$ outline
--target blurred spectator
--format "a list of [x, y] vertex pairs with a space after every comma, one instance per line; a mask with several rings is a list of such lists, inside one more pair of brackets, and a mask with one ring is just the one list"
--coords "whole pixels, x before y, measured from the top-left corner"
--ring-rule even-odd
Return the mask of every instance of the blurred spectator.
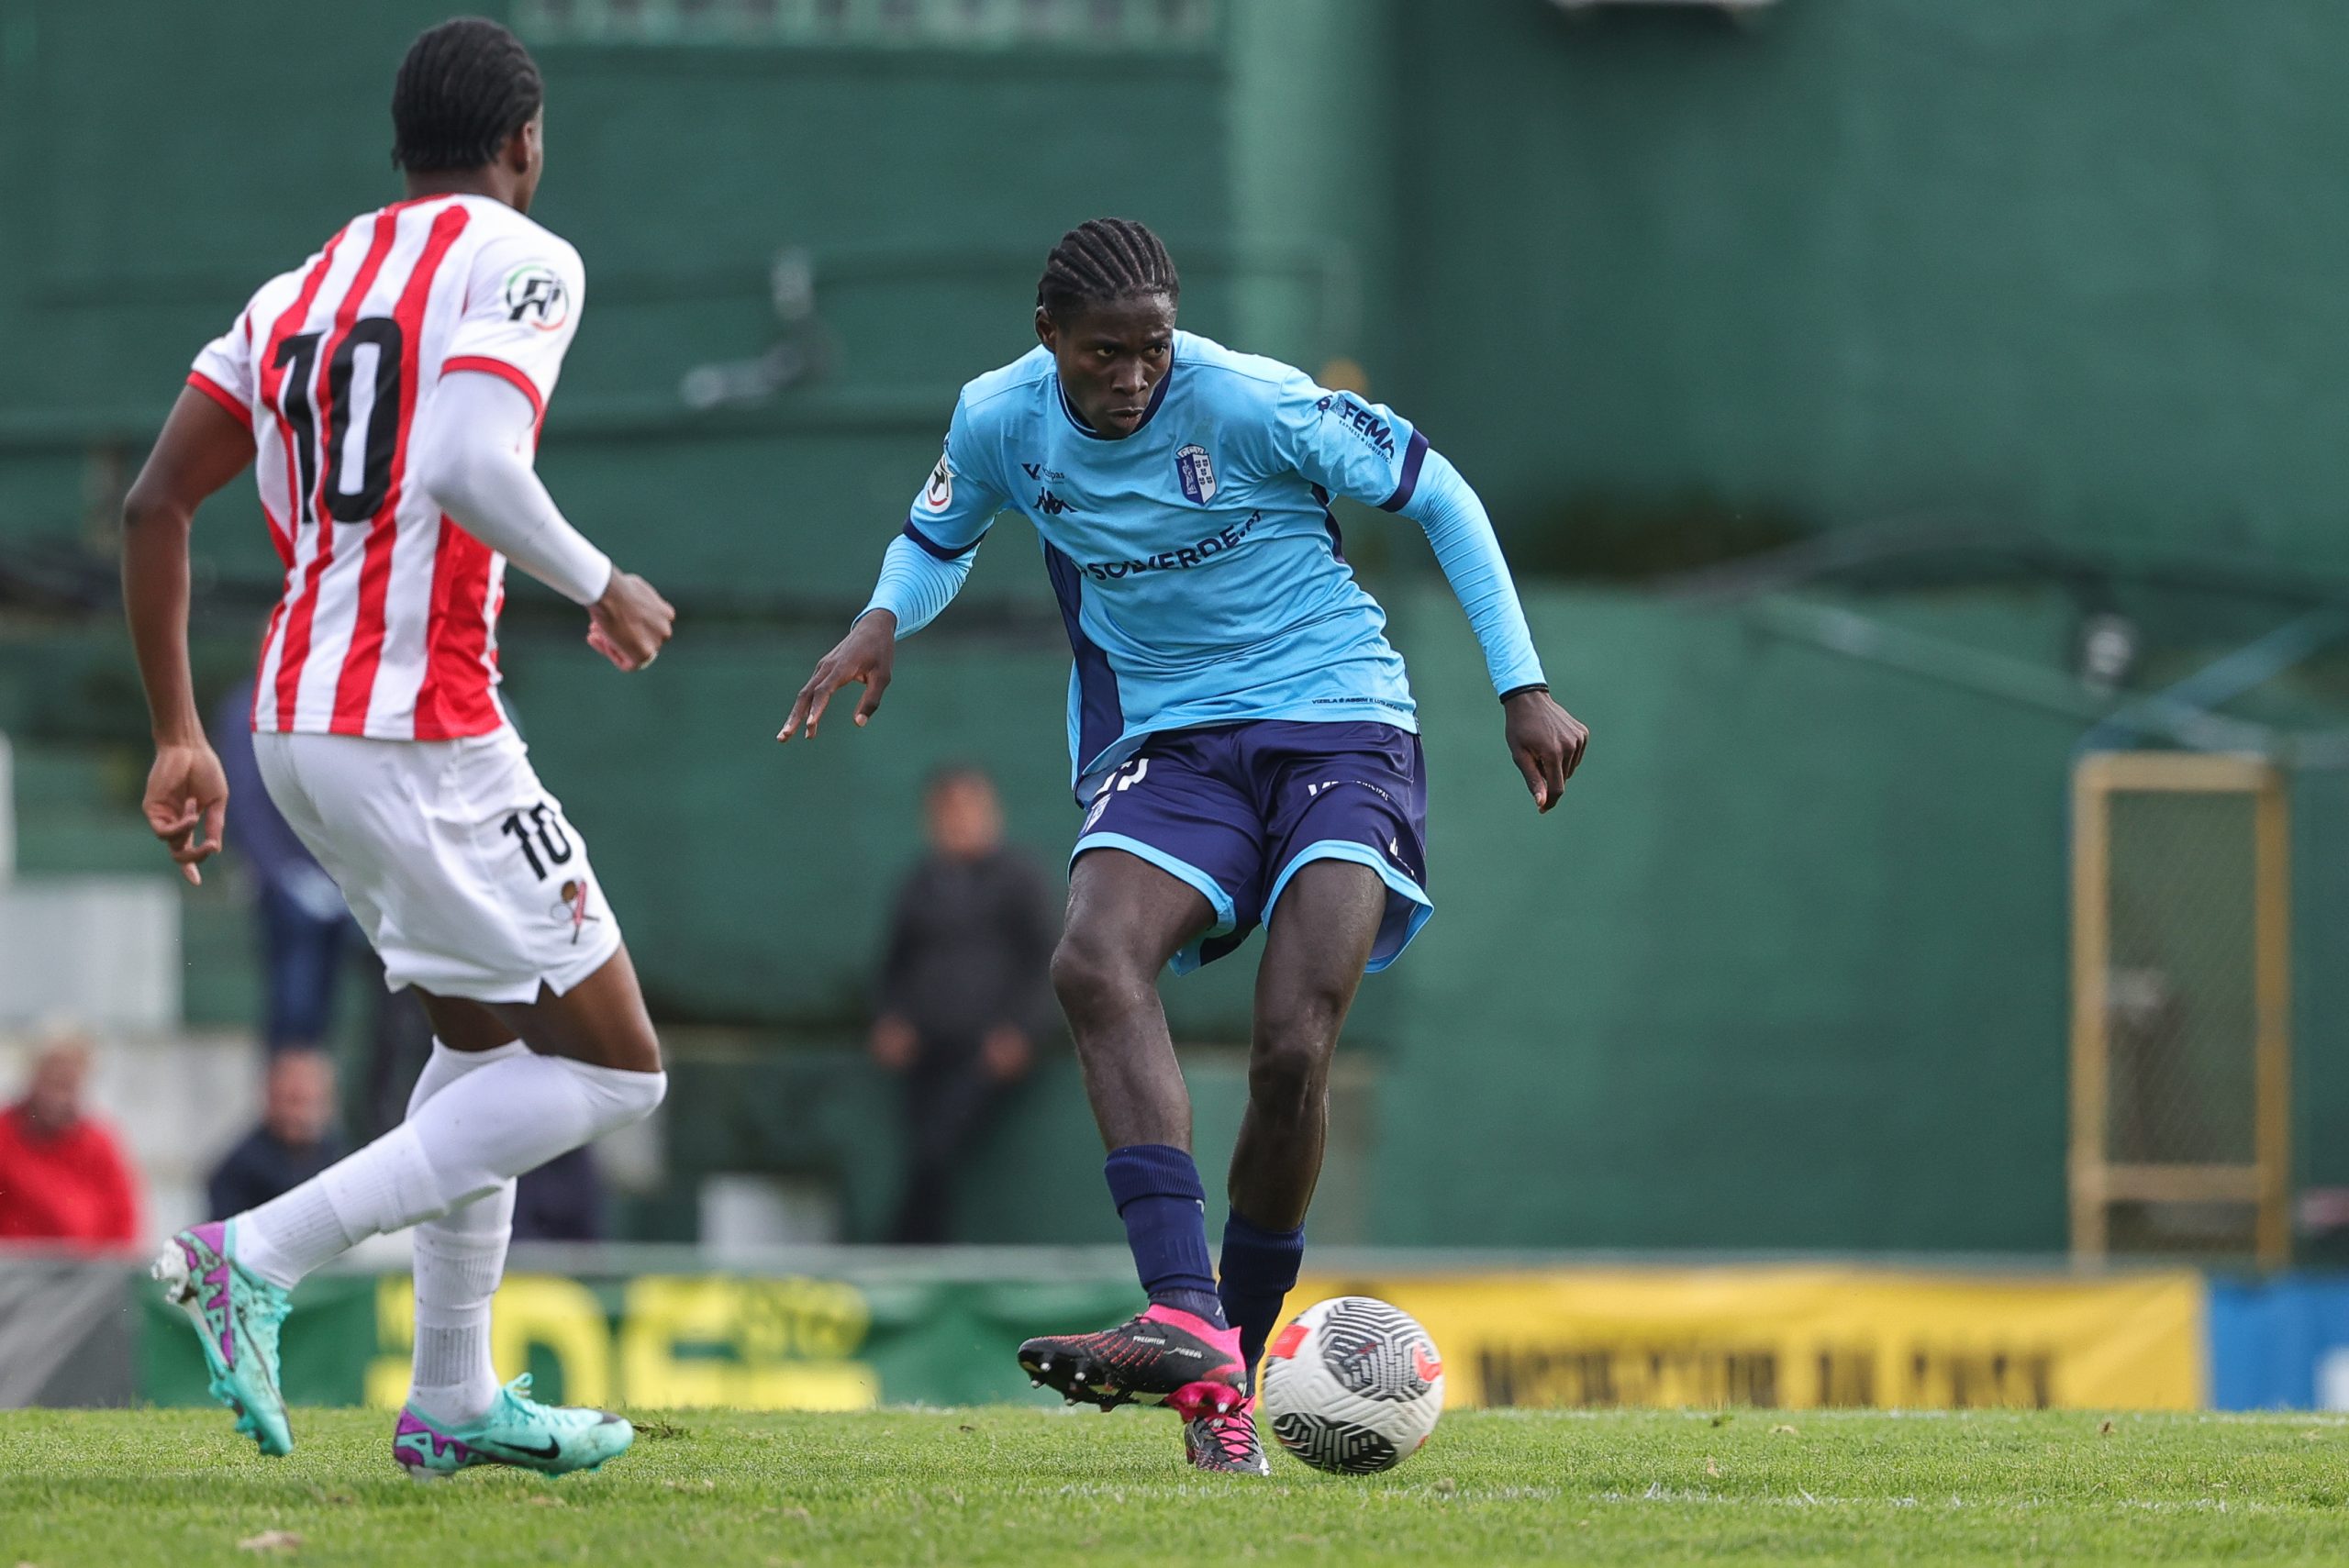
[[890, 1239], [904, 1243], [936, 1243], [949, 1239], [951, 1197], [956, 1173], [1008, 1085], [1025, 1074], [1052, 1015], [1047, 968], [1058, 929], [1051, 887], [1032, 861], [1003, 844], [1001, 810], [991, 781], [975, 768], [955, 767], [936, 773], [926, 791], [925, 816], [930, 851], [910, 873], [896, 899], [879, 984], [879, 1014], [870, 1038], [873, 1054], [884, 1068], [903, 1075], [907, 1160], [903, 1202]]
[[140, 1219], [137, 1184], [112, 1131], [84, 1112], [83, 1098], [90, 1062], [88, 1040], [78, 1033], [55, 1036], [37, 1056], [25, 1098], [0, 1111], [0, 1239], [69, 1240], [94, 1243], [129, 1243], [139, 1240]]
[[335, 1074], [330, 1060], [319, 1050], [285, 1050], [268, 1059], [262, 1124], [228, 1152], [208, 1179], [208, 1214], [216, 1218], [235, 1215], [282, 1195], [341, 1157], [346, 1151], [333, 1129], [336, 1117]]
[[406, 1119], [408, 1098], [429, 1056], [433, 1040], [432, 1026], [414, 988], [387, 992], [381, 985], [381, 966], [371, 948], [360, 945], [361, 961], [375, 978], [376, 1006], [357, 1117], [362, 1142], [373, 1140]]
[[347, 952], [365, 946], [340, 892], [274, 808], [255, 764], [250, 728], [255, 684], [249, 679], [230, 691], [215, 716], [214, 740], [230, 788], [225, 840], [253, 872], [262, 952], [266, 1010], [264, 1037], [268, 1051], [314, 1050], [324, 1041], [331, 1017], [334, 992]]

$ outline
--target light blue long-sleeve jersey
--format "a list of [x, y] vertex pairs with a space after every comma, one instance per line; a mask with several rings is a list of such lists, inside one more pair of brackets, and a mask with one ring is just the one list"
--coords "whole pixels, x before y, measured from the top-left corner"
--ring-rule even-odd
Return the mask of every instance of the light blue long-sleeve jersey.
[[1074, 654], [1066, 720], [1079, 795], [1159, 731], [1252, 720], [1375, 721], [1417, 729], [1404, 663], [1385, 637], [1386, 615], [1348, 567], [1329, 498], [1341, 494], [1420, 523], [1482, 645], [1497, 692], [1544, 682], [1510, 575], [1483, 506], [1455, 470], [1393, 410], [1320, 387], [1296, 369], [1181, 331], [1141, 426], [1121, 440], [1095, 434], [1065, 401], [1051, 355], [1041, 348], [963, 387], [942, 454], [888, 552], [870, 606], [893, 611], [901, 639], [927, 625], [960, 589], [979, 543], [1000, 511], [1016, 508], [1035, 525]]

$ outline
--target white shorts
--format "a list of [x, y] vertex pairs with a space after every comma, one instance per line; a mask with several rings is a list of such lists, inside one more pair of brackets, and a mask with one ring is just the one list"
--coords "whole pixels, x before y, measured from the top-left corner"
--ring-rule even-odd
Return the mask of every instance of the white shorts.
[[488, 735], [445, 741], [407, 741], [331, 735], [258, 733], [253, 737], [258, 769], [278, 810], [335, 882], [384, 963], [387, 985], [485, 1002], [529, 1002], [546, 988], [562, 995], [600, 968], [620, 946], [620, 932], [591, 871], [584, 843], [540, 782], [518, 735], [506, 728]]

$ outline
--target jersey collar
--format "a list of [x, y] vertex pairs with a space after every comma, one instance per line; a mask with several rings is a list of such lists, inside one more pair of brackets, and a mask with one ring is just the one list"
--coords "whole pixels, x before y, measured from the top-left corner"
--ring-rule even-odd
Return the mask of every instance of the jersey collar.
[[1179, 366], [1179, 357], [1171, 358], [1167, 370], [1155, 387], [1142, 417], [1132, 432], [1123, 439], [1105, 436], [1083, 419], [1066, 396], [1065, 390], [1055, 374], [1053, 378], [1055, 391], [1061, 408], [1070, 424], [1081, 434], [1095, 440], [1130, 439], [1147, 427], [1163, 401]]

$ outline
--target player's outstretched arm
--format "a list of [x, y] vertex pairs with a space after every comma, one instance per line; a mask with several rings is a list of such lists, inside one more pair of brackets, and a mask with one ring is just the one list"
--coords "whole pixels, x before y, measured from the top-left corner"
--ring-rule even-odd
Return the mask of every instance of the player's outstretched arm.
[[417, 417], [413, 440], [417, 482], [430, 499], [479, 539], [546, 584], [590, 611], [589, 643], [624, 672], [650, 665], [674, 630], [674, 609], [642, 578], [619, 570], [565, 519], [528, 460], [536, 439], [537, 410], [524, 393], [499, 376], [461, 371], [444, 377]]
[[974, 426], [966, 398], [958, 400], [942, 452], [915, 498], [901, 535], [890, 540], [873, 595], [844, 639], [825, 655], [798, 693], [776, 740], [786, 743], [803, 729], [812, 740], [832, 695], [850, 683], [864, 686], [852, 720], [863, 728], [877, 711], [892, 675], [896, 642], [920, 630], [952, 601], [966, 579], [993, 517], [1006, 505], [1005, 493], [986, 482], [984, 473], [956, 460], [989, 451], [991, 437]]
[[862, 684], [864, 689], [853, 715], [853, 723], [863, 728], [877, 709], [890, 682], [898, 622], [895, 613], [881, 607], [863, 614], [846, 637], [821, 659], [797, 695], [785, 724], [776, 736], [777, 742], [787, 742], [803, 729], [812, 740], [832, 695], [849, 684]]
[[842, 641], [824, 656], [799, 693], [776, 740], [786, 743], [803, 728], [812, 739], [832, 695], [850, 683], [861, 683], [865, 688], [852, 720], [863, 728], [877, 709], [893, 673], [895, 642], [919, 630], [945, 608], [963, 586], [975, 558], [976, 543], [957, 554], [942, 554], [936, 546], [916, 542], [911, 531], [891, 541], [872, 598]]
[[190, 883], [201, 884], [200, 864], [222, 847], [228, 786], [220, 762], [206, 737], [194, 697], [186, 637], [189, 589], [189, 536], [196, 506], [244, 469], [255, 452], [251, 431], [212, 397], [192, 388], [183, 390], [124, 504], [123, 585], [127, 616], [148, 702], [156, 752], [143, 799], [144, 817]]
[[1412, 492], [1398, 509], [1421, 526], [1486, 653], [1490, 675], [1505, 706], [1505, 740], [1540, 812], [1554, 808], [1587, 747], [1588, 728], [1552, 699], [1504, 554], [1482, 503], [1465, 481], [1441, 453], [1427, 450]]

